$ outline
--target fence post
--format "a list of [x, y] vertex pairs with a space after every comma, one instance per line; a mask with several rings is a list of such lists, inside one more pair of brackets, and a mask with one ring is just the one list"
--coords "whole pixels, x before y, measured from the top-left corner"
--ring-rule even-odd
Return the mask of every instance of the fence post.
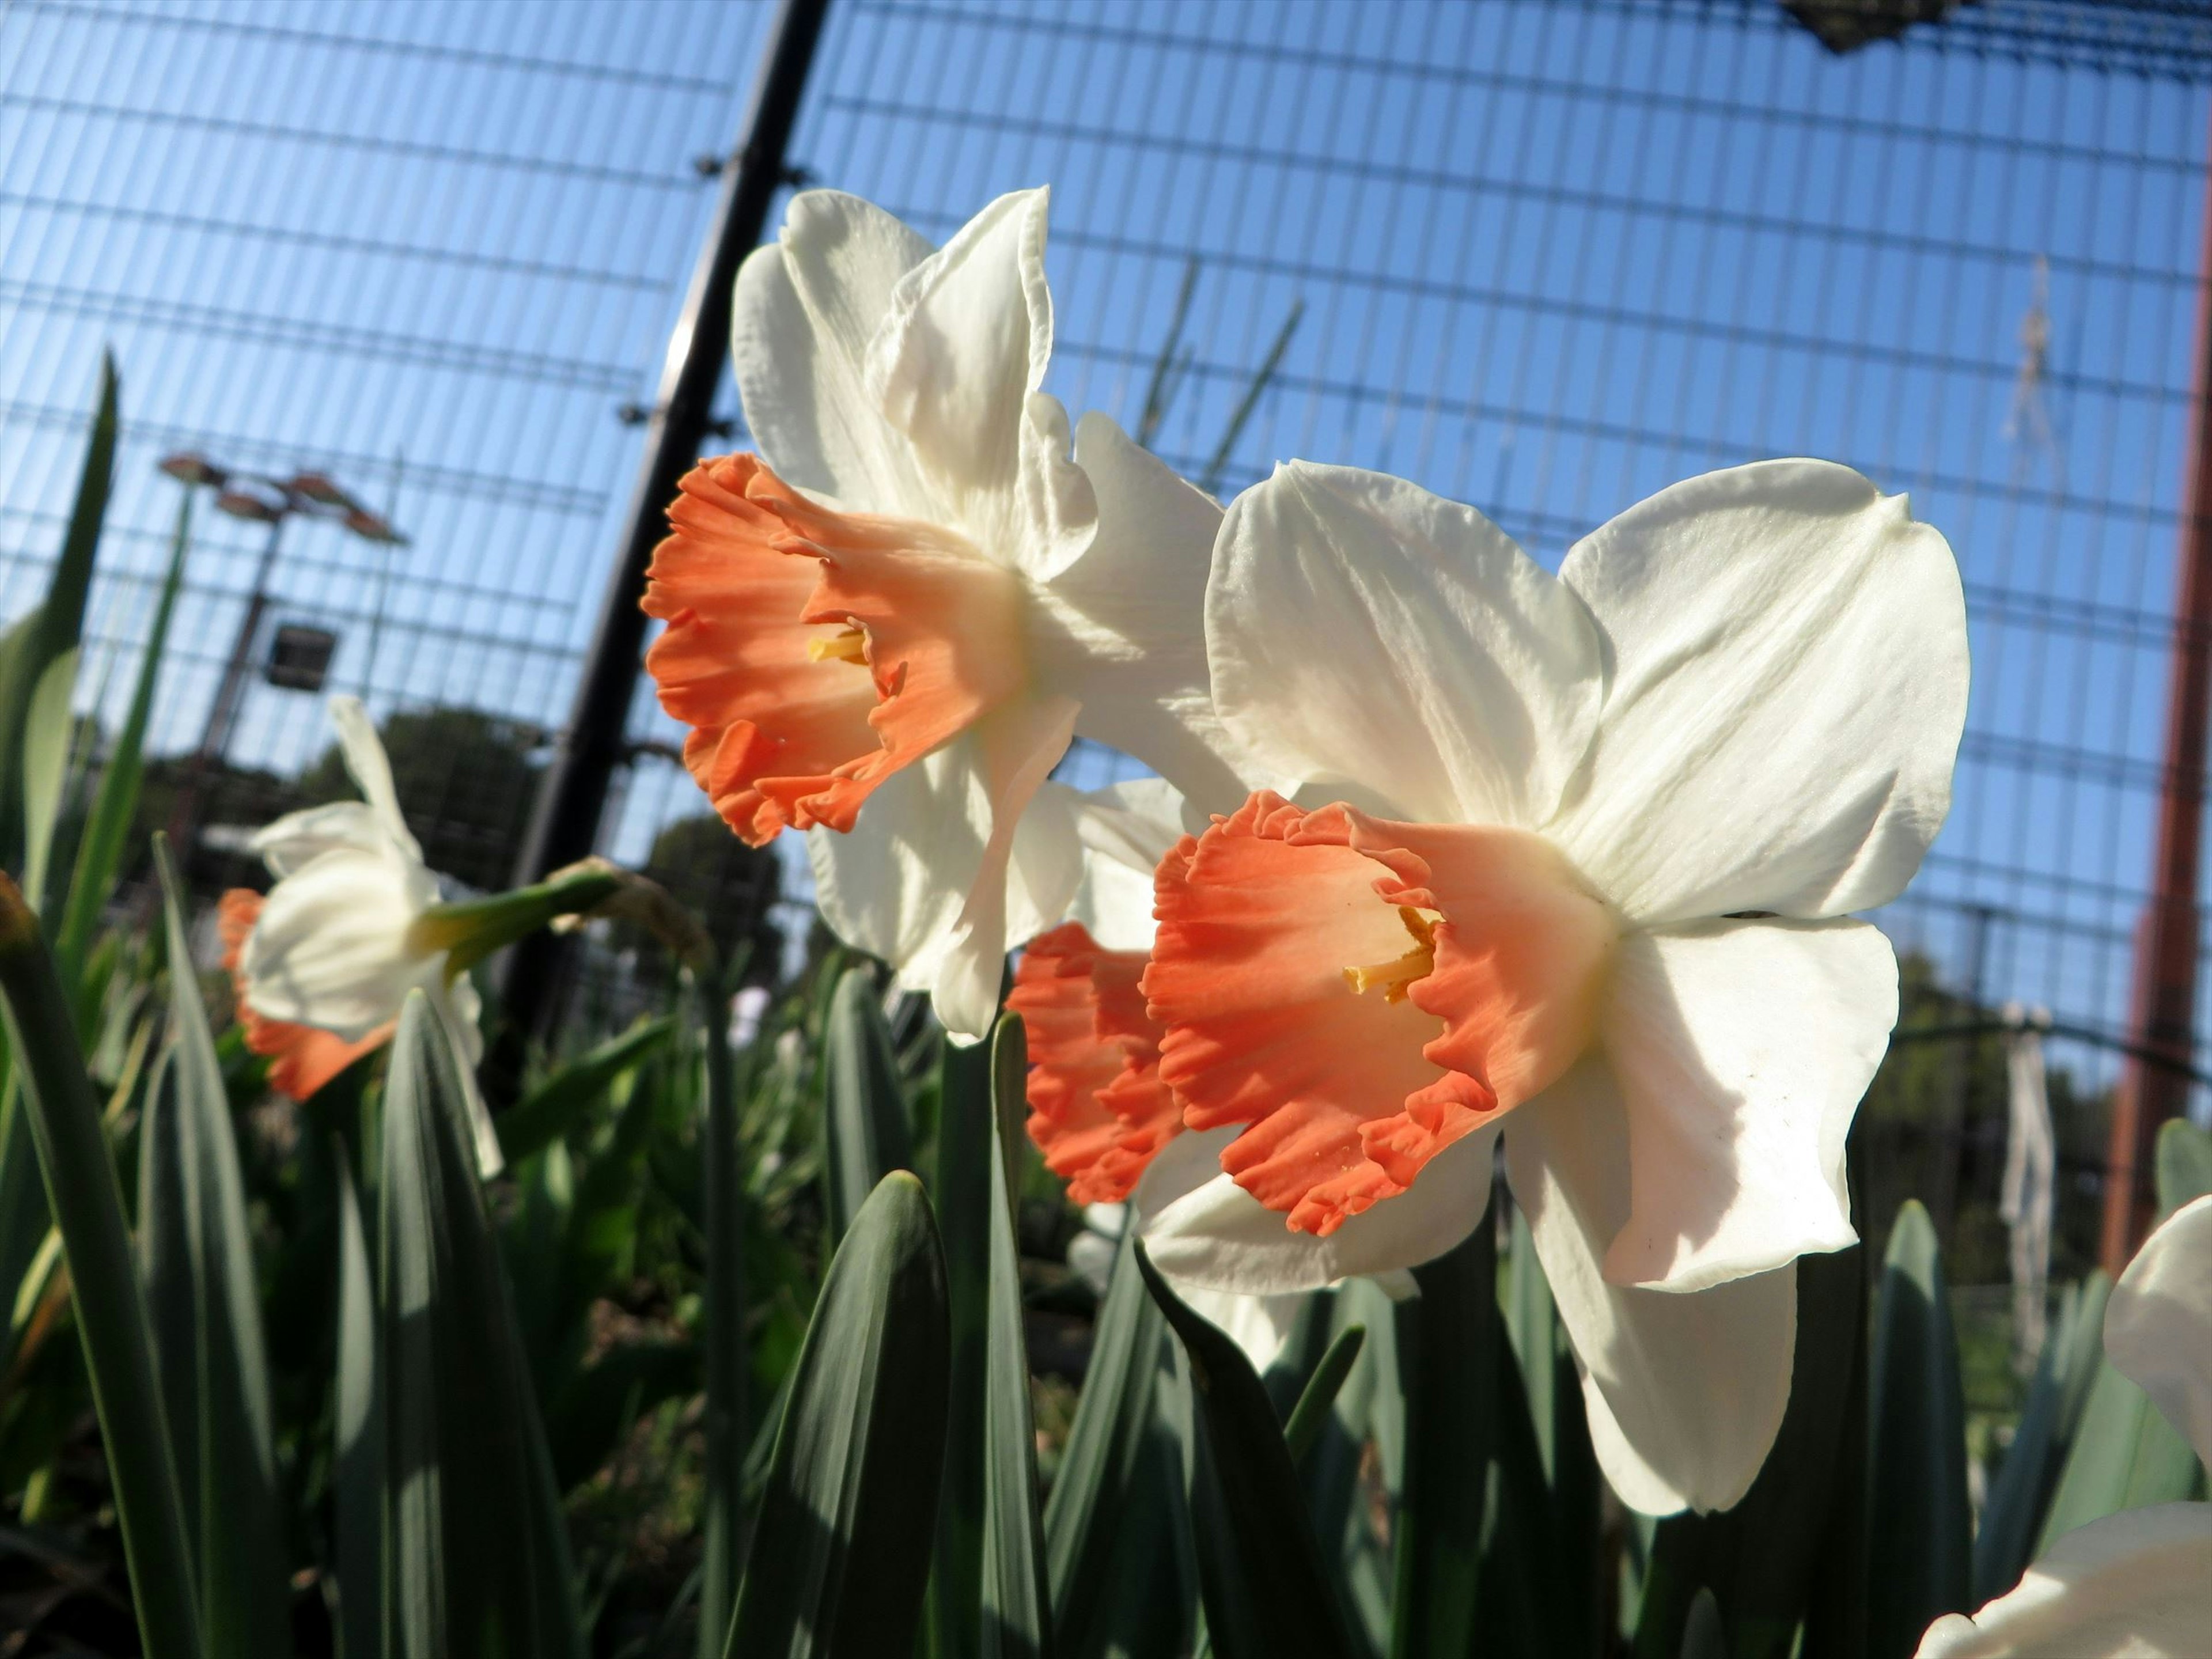
[[[518, 884], [533, 882], [593, 851], [611, 775], [623, 759], [623, 733], [638, 675], [646, 620], [639, 607], [651, 553], [662, 537], [680, 479], [698, 457], [728, 351], [734, 278], [744, 257], [759, 243], [775, 195], [787, 181], [786, 154], [829, 0], [781, 0], [771, 26], [737, 146], [722, 169], [715, 210], [667, 349], [655, 404], [648, 416], [635, 486], [569, 719], [536, 800], [514, 875]], [[562, 942], [550, 934], [509, 953], [503, 988], [506, 1014], [514, 1030], [526, 1032], [544, 1024], [556, 983]]]
[[2117, 1278], [2148, 1231], [2152, 1212], [2148, 1180], [2152, 1144], [2161, 1122], [2186, 1109], [2191, 1085], [2201, 915], [2198, 896], [2209, 722], [2212, 696], [2212, 179], [2208, 179], [2203, 244], [2198, 274], [2186, 491], [2183, 501], [2160, 811], [2150, 896], [2137, 932], [2130, 1037], [2139, 1050], [2172, 1057], [2175, 1065], [2159, 1065], [2139, 1053], [2130, 1060], [2114, 1099], [2104, 1200], [2100, 1259], [2106, 1272]]

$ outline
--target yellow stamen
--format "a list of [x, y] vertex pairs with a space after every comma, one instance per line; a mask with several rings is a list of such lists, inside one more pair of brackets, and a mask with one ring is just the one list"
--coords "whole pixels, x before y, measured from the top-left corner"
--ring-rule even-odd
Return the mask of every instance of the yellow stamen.
[[1426, 976], [1434, 968], [1434, 928], [1442, 916], [1411, 907], [1400, 906], [1397, 913], [1415, 943], [1413, 948], [1390, 962], [1346, 968], [1340, 971], [1356, 994], [1382, 986], [1385, 1002], [1394, 1004], [1406, 1000], [1408, 986]]
[[807, 654], [810, 660], [817, 662], [832, 659], [858, 664], [865, 663], [866, 635], [859, 628], [848, 625], [834, 636], [812, 638], [808, 641]]

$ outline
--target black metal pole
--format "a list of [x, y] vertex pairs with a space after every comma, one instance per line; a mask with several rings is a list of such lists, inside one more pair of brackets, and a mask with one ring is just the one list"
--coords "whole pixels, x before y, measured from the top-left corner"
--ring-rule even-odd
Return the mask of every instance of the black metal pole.
[[[518, 884], [533, 882], [593, 851], [606, 793], [623, 755], [624, 727], [638, 674], [646, 622], [639, 605], [651, 553], [666, 532], [666, 514], [682, 477], [698, 458], [728, 349], [734, 280], [742, 258], [759, 243], [774, 197], [787, 181], [785, 155], [829, 0], [781, 0], [770, 30], [737, 147], [722, 169], [720, 198], [666, 355], [655, 406], [649, 415], [635, 488], [568, 726], [538, 797], [514, 875]], [[510, 952], [504, 984], [505, 1009], [514, 1030], [534, 1030], [544, 1021], [557, 976], [556, 940], [548, 934]]]
[[243, 698], [253, 652], [270, 601], [270, 590], [283, 526], [292, 510], [289, 504], [270, 524], [270, 532], [257, 567], [246, 607], [206, 721], [199, 745], [188, 765], [185, 781], [173, 807], [167, 834], [181, 864], [188, 867], [197, 850], [199, 817], [210, 771], [225, 759]]

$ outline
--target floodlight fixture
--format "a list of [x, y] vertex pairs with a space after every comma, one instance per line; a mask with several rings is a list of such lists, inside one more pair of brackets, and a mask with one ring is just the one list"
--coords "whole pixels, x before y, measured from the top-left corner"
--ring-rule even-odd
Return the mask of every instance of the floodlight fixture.
[[215, 504], [218, 509], [234, 517], [252, 521], [273, 525], [282, 520], [288, 509], [283, 501], [272, 501], [264, 495], [248, 489], [224, 488], [216, 496]]
[[160, 470], [187, 485], [212, 485], [220, 489], [228, 483], [228, 472], [197, 452], [179, 452], [167, 456], [159, 463]]
[[406, 545], [408, 538], [383, 517], [364, 507], [356, 506], [345, 514], [343, 520], [344, 526], [354, 533], [370, 542], [390, 545]]
[[290, 479], [285, 487], [294, 495], [321, 506], [352, 513], [360, 510], [362, 504], [326, 475], [317, 472], [302, 471]]

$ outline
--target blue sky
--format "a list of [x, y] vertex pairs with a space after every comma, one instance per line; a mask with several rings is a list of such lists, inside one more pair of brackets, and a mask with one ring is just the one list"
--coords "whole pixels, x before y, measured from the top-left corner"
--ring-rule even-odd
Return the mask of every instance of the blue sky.
[[[1995, 905], [1991, 988], [2105, 1024], [2118, 1020], [2151, 830], [2204, 182], [2205, 91], [2174, 80], [1913, 46], [1837, 61], [1755, 6], [1746, 26], [1630, 7], [1507, 3], [907, 4], [837, 0], [793, 155], [816, 181], [866, 194], [939, 237], [1000, 190], [1051, 182], [1059, 396], [1133, 422], [1192, 257], [1191, 368], [1158, 437], [1164, 453], [1197, 468], [1292, 307], [1303, 319], [1224, 478], [1232, 490], [1292, 454], [1386, 468], [1482, 507], [1550, 563], [1580, 532], [1681, 475], [1768, 454], [1818, 453], [1861, 467], [1944, 531], [1960, 553], [1975, 616], [1976, 693], [1954, 821], [1894, 931], [1956, 960], [1965, 904]], [[689, 165], [733, 135], [765, 9], [674, 0], [17, 3], [0, 21], [0, 611], [20, 610], [52, 544], [99, 345], [115, 344], [134, 422], [96, 629], [134, 640], [174, 492], [149, 463], [185, 441], [274, 467], [324, 465], [394, 512], [416, 539], [387, 571], [376, 550], [323, 527], [301, 532], [283, 562], [284, 612], [340, 628], [339, 678], [376, 702], [463, 701], [544, 723], [560, 718], [635, 462], [635, 434], [612, 411], [649, 391], [711, 191]], [[190, 742], [234, 622], [257, 538], [218, 524], [196, 557], [185, 662], [165, 699], [157, 741]], [[2049, 259], [2051, 447], [2007, 437], [2036, 256]], [[296, 765], [324, 741], [311, 700], [262, 688], [249, 701], [240, 751]], [[674, 769], [647, 763], [623, 807], [622, 847], [696, 801]]]

